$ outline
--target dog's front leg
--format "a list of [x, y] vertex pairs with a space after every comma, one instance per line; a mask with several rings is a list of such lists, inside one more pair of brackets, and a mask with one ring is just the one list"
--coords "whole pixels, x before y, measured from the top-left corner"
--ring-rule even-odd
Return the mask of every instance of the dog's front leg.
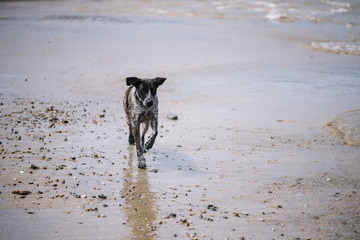
[[143, 154], [144, 152], [143, 147], [141, 143], [140, 134], [140, 125], [141, 121], [136, 121], [135, 126], [134, 128], [133, 126], [133, 135], [135, 139], [136, 148], [137, 152], [138, 162], [138, 167], [141, 169], [145, 169], [146, 167], [146, 161], [144, 157], [143, 158]]
[[146, 153], [145, 144], [145, 136], [148, 130], [149, 126], [149, 122], [145, 122], [147, 123], [143, 123], [142, 126], [141, 140], [141, 144], [143, 151], [143, 153]]
[[151, 127], [153, 132], [149, 139], [145, 145], [145, 148], [148, 149], [152, 148], [155, 142], [155, 140], [157, 136], [158, 132], [157, 127], [158, 129], [158, 123], [157, 119], [155, 119], [151, 121]]

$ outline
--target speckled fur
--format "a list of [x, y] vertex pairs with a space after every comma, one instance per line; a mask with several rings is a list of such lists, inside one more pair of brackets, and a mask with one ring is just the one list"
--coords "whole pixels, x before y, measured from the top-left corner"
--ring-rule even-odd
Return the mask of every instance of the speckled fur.
[[[165, 78], [145, 79], [144, 80], [132, 77], [134, 78], [127, 78], [127, 85], [132, 85], [126, 90], [123, 102], [127, 125], [129, 126], [129, 144], [135, 144], [138, 158], [138, 167], [142, 169], [146, 169], [146, 162], [143, 155], [148, 149], [152, 148], [158, 133], [158, 99], [156, 94], [156, 90], [165, 80]], [[152, 133], [145, 144], [145, 135], [148, 130], [149, 126], [152, 128]], [[149, 90], [146, 92], [141, 92], [144, 88]]]

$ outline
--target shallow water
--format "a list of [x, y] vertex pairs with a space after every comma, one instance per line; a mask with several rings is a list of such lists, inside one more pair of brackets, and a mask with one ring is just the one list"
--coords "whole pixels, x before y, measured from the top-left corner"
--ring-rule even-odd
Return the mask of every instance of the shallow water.
[[[360, 10], [359, 2], [355, 0], [343, 1], [332, 1], [328, 0], [312, 1], [308, 0], [304, 1], [299, 0], [295, 1], [284, 0], [268, 1], [229, 0], [205, 1], [196, 0], [198, 1], [180, 0], [168, 2], [163, 0], [147, 1], [133, 1], [129, 2], [125, 1], [113, 1], [103, 1], [99, 10], [108, 11], [115, 13], [153, 13], [161, 15], [176, 15], [205, 18], [246, 20], [253, 19], [263, 19], [274, 20], [282, 22], [302, 20], [312, 21], [313, 23], [332, 22], [338, 24], [346, 24], [350, 23], [358, 25], [360, 22], [357, 17]], [[91, 11], [91, 7], [80, 8], [84, 11]]]
[[[184, 16], [192, 18], [223, 19], [241, 21], [267, 21], [271, 23], [284, 23], [300, 25], [305, 25], [315, 29], [319, 28], [327, 33], [326, 35], [320, 35], [318, 40], [317, 38], [308, 44], [315, 49], [319, 50], [345, 54], [359, 54], [360, 10], [360, 4], [355, 0], [335, 1], [337, 0], [303, 1], [291, 1], [287, 0], [267, 1], [234, 0], [200, 1], [193, 1], [179, 0], [170, 2], [161, 0], [151, 1], [133, 1], [129, 2], [123, 1], [110, 1], [102, 2], [96, 6], [85, 6], [78, 8], [81, 12], [92, 13], [131, 14], [147, 14], [171, 16]], [[317, 34], [314, 32], [315, 38]]]

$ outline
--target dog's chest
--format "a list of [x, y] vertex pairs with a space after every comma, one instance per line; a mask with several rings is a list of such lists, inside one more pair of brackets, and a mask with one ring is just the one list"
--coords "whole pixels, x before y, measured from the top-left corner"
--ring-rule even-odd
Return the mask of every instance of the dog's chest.
[[140, 102], [135, 99], [133, 99], [134, 101], [133, 107], [133, 111], [132, 113], [134, 118], [138, 118], [138, 116], [141, 120], [141, 122], [147, 122], [157, 118], [157, 101], [155, 101], [153, 106], [149, 107], [143, 106]]
[[135, 120], [140, 118], [141, 122], [145, 122], [150, 121], [157, 118], [158, 110], [157, 108], [158, 104], [158, 100], [156, 96], [154, 96], [153, 102], [153, 106], [149, 107], [143, 105], [135, 96], [135, 89], [136, 88], [132, 87], [128, 90], [126, 100], [124, 104], [126, 113], [129, 118]]
[[151, 112], [146, 112], [148, 113], [144, 113], [141, 118], [142, 121], [140, 122], [146, 122], [144, 123], [151, 121], [153, 118], [154, 120], [154, 114]]
[[151, 107], [136, 106], [139, 107], [136, 109], [138, 117], [139, 115], [140, 117], [142, 122], [147, 122], [155, 118], [156, 118], [156, 111], [157, 113], [155, 106]]

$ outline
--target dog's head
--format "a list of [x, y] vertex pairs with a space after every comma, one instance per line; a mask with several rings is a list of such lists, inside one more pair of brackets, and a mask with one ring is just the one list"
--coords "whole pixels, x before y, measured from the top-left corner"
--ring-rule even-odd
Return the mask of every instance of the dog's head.
[[126, 78], [126, 84], [129, 86], [133, 85], [136, 89], [136, 95], [139, 99], [139, 100], [144, 106], [149, 107], [153, 106], [154, 100], [155, 95], [156, 97], [157, 88], [161, 85], [163, 84], [166, 79], [166, 78], [159, 77], [152, 79], [140, 79], [136, 77], [130, 77]]

